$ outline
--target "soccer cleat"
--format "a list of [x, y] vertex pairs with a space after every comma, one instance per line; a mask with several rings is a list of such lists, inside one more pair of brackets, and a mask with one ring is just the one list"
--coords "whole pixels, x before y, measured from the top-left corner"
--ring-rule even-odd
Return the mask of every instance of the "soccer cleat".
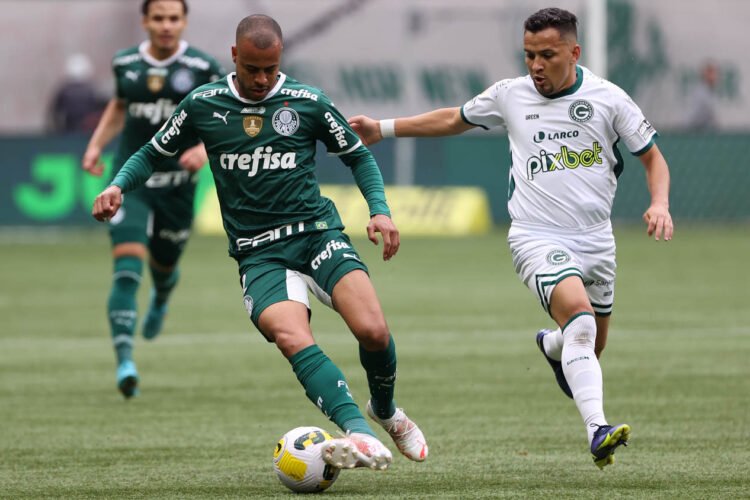
[[348, 433], [345, 437], [334, 439], [328, 442], [322, 451], [323, 460], [328, 464], [339, 469], [349, 469], [357, 467], [367, 467], [377, 470], [386, 470], [392, 462], [392, 454], [377, 438], [363, 433]]
[[542, 329], [536, 334], [536, 342], [540, 350], [549, 364], [552, 368], [558, 384], [561, 389], [569, 398], [573, 398], [572, 392], [565, 378], [561, 362], [553, 359], [548, 356], [544, 350], [543, 339], [545, 335], [553, 332], [552, 330]]
[[152, 340], [158, 336], [161, 331], [167, 310], [167, 304], [165, 303], [158, 305], [156, 302], [155, 294], [152, 289], [151, 299], [148, 310], [143, 322], [142, 333], [143, 337], [147, 340]]
[[117, 386], [119, 390], [127, 400], [128, 399], [138, 394], [138, 375], [135, 364], [132, 360], [124, 360], [119, 365], [116, 372]]
[[626, 446], [629, 439], [631, 430], [629, 425], [625, 424], [621, 424], [613, 426], [606, 425], [599, 426], [595, 432], [591, 445], [591, 451], [594, 462], [601, 470], [607, 465], [613, 464], [615, 460], [614, 453], [615, 449], [621, 445]]
[[369, 416], [385, 430], [390, 435], [400, 452], [405, 456], [411, 460], [420, 462], [425, 460], [428, 455], [428, 447], [424, 435], [416, 424], [410, 419], [401, 408], [397, 408], [393, 416], [387, 419], [381, 419], [376, 416], [372, 408], [370, 400], [368, 401], [366, 409]]

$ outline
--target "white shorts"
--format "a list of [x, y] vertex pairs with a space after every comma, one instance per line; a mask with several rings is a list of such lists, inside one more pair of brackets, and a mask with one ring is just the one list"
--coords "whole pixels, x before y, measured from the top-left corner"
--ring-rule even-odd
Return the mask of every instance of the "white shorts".
[[614, 295], [616, 262], [615, 257], [615, 242], [611, 227], [611, 223], [608, 221], [598, 226], [584, 230], [564, 230], [516, 222], [512, 223], [508, 236], [508, 240], [516, 273], [532, 292], [536, 295], [545, 311], [549, 312], [550, 298], [557, 283], [570, 276], [579, 276], [583, 282], [595, 314], [599, 316], [609, 316], [612, 311]]

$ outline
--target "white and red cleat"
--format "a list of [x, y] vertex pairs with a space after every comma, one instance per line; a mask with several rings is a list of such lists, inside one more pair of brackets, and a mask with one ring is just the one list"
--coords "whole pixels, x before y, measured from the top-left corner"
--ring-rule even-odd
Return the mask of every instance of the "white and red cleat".
[[397, 447], [402, 454], [411, 460], [420, 462], [425, 460], [428, 455], [428, 447], [424, 435], [416, 424], [408, 418], [403, 409], [397, 408], [393, 416], [387, 419], [380, 419], [374, 413], [370, 401], [367, 402], [367, 412], [370, 417], [381, 426], [392, 438]]
[[326, 445], [322, 452], [322, 456], [325, 462], [333, 467], [349, 469], [357, 467], [367, 467], [377, 470], [386, 470], [392, 462], [392, 453], [375, 437], [362, 433], [350, 433], [344, 437], [331, 440]]

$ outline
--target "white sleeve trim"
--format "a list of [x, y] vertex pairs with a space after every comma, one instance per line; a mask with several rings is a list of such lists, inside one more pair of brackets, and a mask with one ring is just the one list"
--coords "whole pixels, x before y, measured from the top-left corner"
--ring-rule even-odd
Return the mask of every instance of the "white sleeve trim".
[[156, 138], [151, 138], [151, 143], [154, 147], [159, 152], [163, 155], [169, 157], [173, 157], [178, 153], [176, 152], [170, 152], [164, 149], [160, 146], [159, 145], [155, 139]]
[[327, 153], [331, 156], [339, 156], [347, 154], [359, 148], [362, 144], [361, 140], [358, 140], [356, 144], [347, 150], [336, 153]]

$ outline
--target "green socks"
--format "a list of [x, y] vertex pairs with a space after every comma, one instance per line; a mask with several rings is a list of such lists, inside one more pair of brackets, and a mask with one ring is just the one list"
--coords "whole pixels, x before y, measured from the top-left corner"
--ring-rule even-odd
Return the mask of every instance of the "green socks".
[[375, 436], [373, 431], [366, 422], [358, 407], [354, 401], [342, 372], [320, 349], [317, 345], [312, 345], [289, 357], [294, 372], [305, 390], [307, 397], [333, 422], [343, 430], [355, 433], [364, 433]]
[[137, 316], [136, 293], [140, 282], [143, 265], [141, 259], [134, 257], [120, 257], [115, 260], [112, 286], [108, 302], [107, 308], [114, 348], [116, 353], [118, 364], [125, 360], [132, 359], [132, 348]]
[[371, 403], [373, 411], [378, 418], [385, 419], [392, 417], [396, 410], [394, 399], [394, 394], [396, 375], [396, 355], [394, 338], [390, 336], [388, 347], [384, 351], [368, 352], [360, 345], [359, 351], [361, 363], [366, 372], [371, 396]]

